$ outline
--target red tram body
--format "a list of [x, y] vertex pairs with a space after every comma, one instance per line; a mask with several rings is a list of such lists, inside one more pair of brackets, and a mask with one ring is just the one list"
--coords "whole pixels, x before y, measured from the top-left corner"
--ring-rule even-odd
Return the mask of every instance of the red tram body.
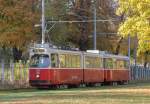
[[[114, 61], [113, 65], [114, 64], [115, 64], [113, 68], [109, 66], [110, 67], [106, 67], [106, 65], [104, 65], [105, 69], [104, 75], [105, 79], [105, 82], [115, 82], [122, 83], [126, 82], [130, 80], [130, 75], [129, 77], [130, 73], [128, 64], [129, 66], [129, 59], [127, 57], [123, 56], [119, 57], [121, 56], [115, 55], [110, 55], [106, 54], [104, 60], [105, 64], [107, 64], [107, 60], [112, 61]], [[123, 65], [123, 61], [124, 62], [124, 61], [127, 63], [124, 63], [125, 64], [127, 65]]]
[[129, 63], [129, 58], [125, 56], [120, 56], [107, 54], [103, 54], [99, 52], [93, 51], [88, 52], [74, 51], [70, 51], [51, 48], [47, 45], [46, 44], [42, 44], [42, 45], [38, 44], [33, 49], [32, 48], [30, 53], [31, 59], [29, 73], [29, 81], [31, 86], [40, 87], [47, 87], [63, 85], [78, 85], [76, 86], [83, 84], [87, 85], [92, 84], [103, 83], [107, 82], [108, 83], [114, 82], [123, 83], [129, 81]]
[[130, 75], [129, 77], [129, 71], [127, 70], [121, 69], [123, 70], [105, 70], [105, 82], [125, 82], [129, 81], [130, 77], [129, 79]]

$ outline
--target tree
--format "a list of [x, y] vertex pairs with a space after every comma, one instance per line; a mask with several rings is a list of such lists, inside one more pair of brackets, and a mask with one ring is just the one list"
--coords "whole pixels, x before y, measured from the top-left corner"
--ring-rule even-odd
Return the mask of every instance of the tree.
[[48, 21], [53, 21], [66, 20], [68, 19], [67, 14], [69, 8], [68, 5], [68, 0], [46, 0], [46, 6], [45, 10], [46, 10], [45, 16], [46, 14], [47, 30], [48, 30], [50, 31], [47, 31], [46, 36], [47, 37], [46, 40], [48, 42], [50, 42], [56, 45], [61, 46], [67, 45], [69, 43], [68, 36], [69, 38], [68, 29], [68, 24], [66, 23], [52, 23]]
[[[88, 38], [91, 32], [92, 28], [92, 24], [90, 23], [85, 22], [84, 24], [84, 22], [82, 23], [78, 22], [80, 23], [70, 24], [69, 26], [71, 34], [70, 37], [71, 35], [70, 39], [71, 41], [79, 46], [80, 50], [84, 50], [84, 51], [88, 49], [89, 47], [89, 38]], [[74, 1], [72, 0], [72, 4], [73, 4], [70, 11], [70, 20], [82, 21], [86, 21], [90, 19], [91, 19], [92, 10], [91, 5], [91, 0], [76, 0]], [[72, 27], [76, 30], [75, 31], [71, 29]]]
[[[21, 50], [25, 49], [25, 47], [32, 41], [30, 40], [35, 40], [36, 37], [35, 32], [33, 27], [36, 22], [37, 22], [38, 18], [38, 14], [37, 12], [33, 12], [33, 7], [33, 0], [0, 0], [0, 45], [4, 47], [16, 48], [17, 49], [21, 51]], [[35, 2], [37, 2], [38, 1], [34, 1]]]
[[[119, 23], [111, 21], [112, 18], [118, 18], [115, 13], [115, 5], [114, 7], [115, 2], [108, 0], [95, 0], [95, 6], [97, 10], [97, 19], [110, 19], [110, 21], [106, 22], [97, 22], [97, 33], [109, 33], [113, 32], [114, 34], [117, 30], [118, 24]], [[92, 49], [93, 47], [93, 29], [94, 31], [93, 23], [91, 22], [89, 23], [82, 23], [70, 24], [70, 27], [74, 28], [74, 30], [71, 29], [71, 41], [75, 43], [79, 46], [81, 50]], [[92, 1], [93, 0], [70, 0], [70, 1], [72, 5], [71, 7], [70, 20], [84, 21], [89, 20], [93, 20], [93, 16], [94, 12], [93, 8], [94, 4]], [[97, 34], [97, 49], [102, 50], [114, 51], [115, 49], [112, 47], [116, 47], [117, 42], [116, 41], [115, 43], [111, 41], [111, 36], [108, 35], [110, 34], [106, 34], [100, 35], [102, 34]], [[119, 39], [117, 38], [115, 33], [114, 35], [112, 35], [115, 39], [117, 41]], [[74, 31], [75, 30], [77, 31]]]
[[138, 55], [140, 55], [145, 54], [147, 58], [147, 53], [149, 53], [150, 49], [150, 8], [150, 0], [119, 0], [119, 7], [117, 11], [117, 14], [120, 15], [124, 14], [125, 19], [126, 18], [120, 25], [119, 32], [123, 37], [127, 37], [130, 34], [132, 36], [138, 35]]
[[[46, 35], [47, 39], [47, 41], [55, 43], [55, 44], [60, 46], [61, 45], [73, 44], [73, 46], [79, 47], [81, 50], [92, 49], [93, 47], [92, 43], [93, 39], [92, 40], [93, 30], [93, 24], [92, 22], [78, 23], [52, 23], [48, 22], [47, 29], [52, 29]], [[93, 8], [94, 4], [91, 1], [93, 0], [46, 0], [46, 19], [47, 21], [51, 21], [56, 20], [56, 21], [60, 20], [81, 21], [93, 20]], [[97, 1], [95, 0], [96, 4], [97, 14], [97, 19], [107, 19], [118, 18], [115, 13], [116, 6], [116, 2], [115, 2], [108, 0], [101, 0]], [[116, 34], [109, 36], [109, 34], [104, 34], [107, 36], [102, 37], [98, 33], [97, 38], [98, 42], [96, 47], [100, 50], [106, 50], [114, 52], [116, 49], [118, 54], [121, 46], [121, 45], [116, 46], [118, 45], [116, 44], [121, 44], [122, 40], [120, 43], [120, 38], [116, 37]], [[108, 22], [97, 22], [97, 32], [100, 33], [107, 33], [116, 32], [118, 27], [118, 23], [114, 21], [110, 21]]]

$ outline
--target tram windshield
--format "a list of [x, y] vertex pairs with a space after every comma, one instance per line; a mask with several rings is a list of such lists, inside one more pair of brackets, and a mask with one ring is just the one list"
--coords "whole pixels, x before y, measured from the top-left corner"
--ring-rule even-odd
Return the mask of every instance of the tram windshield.
[[48, 68], [50, 65], [50, 60], [48, 55], [42, 54], [36, 54], [32, 56], [31, 59], [30, 63], [30, 67], [39, 68]]

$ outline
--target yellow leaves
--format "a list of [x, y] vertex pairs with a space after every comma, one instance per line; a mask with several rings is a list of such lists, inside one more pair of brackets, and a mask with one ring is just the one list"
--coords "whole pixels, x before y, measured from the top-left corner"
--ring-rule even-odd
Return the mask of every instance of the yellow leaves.
[[[119, 5], [120, 5], [117, 12], [120, 12], [117, 14], [121, 15], [123, 12], [126, 17], [126, 20], [121, 24], [119, 29], [118, 31], [123, 37], [127, 37], [129, 33], [132, 37], [133, 36], [137, 34], [139, 41], [139, 46], [138, 51], [139, 53], [144, 52], [150, 50], [150, 42], [148, 41], [150, 36], [150, 8], [149, 10], [150, 6], [150, 0], [119, 0]], [[127, 4], [128, 2], [128, 6]], [[128, 11], [127, 9], [128, 7]]]
[[[118, 1], [119, 3], [119, 7], [116, 12], [117, 14], [118, 15], [124, 14], [123, 13], [128, 11], [129, 7], [128, 6], [129, 4], [130, 3], [125, 0], [120, 0]], [[126, 6], [125, 7], [125, 5], [126, 5]]]
[[139, 45], [138, 54], [139, 55], [143, 53], [145, 53], [145, 52], [150, 50], [150, 41], [148, 41], [140, 39], [139, 41]]
[[119, 30], [119, 34], [122, 34], [123, 38], [124, 37], [128, 36], [129, 33], [132, 37], [133, 36], [137, 33], [138, 30], [136, 29], [141, 26], [139, 24], [141, 23], [136, 24], [138, 25], [132, 25], [138, 22], [139, 20], [139, 19], [132, 17], [131, 18], [127, 18], [127, 20], [125, 22], [121, 24]]

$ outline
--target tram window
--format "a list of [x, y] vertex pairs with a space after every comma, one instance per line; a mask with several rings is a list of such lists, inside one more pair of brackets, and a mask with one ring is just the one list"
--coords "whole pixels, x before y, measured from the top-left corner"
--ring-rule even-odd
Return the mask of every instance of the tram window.
[[113, 58], [115, 59], [111, 59], [113, 60], [113, 69], [117, 69], [117, 59]]
[[62, 68], [80, 68], [81, 64], [80, 62], [81, 60], [79, 55], [65, 54], [61, 54], [60, 56], [59, 54], [60, 66]]
[[42, 54], [36, 54], [32, 56], [31, 59], [31, 60], [30, 64], [31, 62], [30, 66], [32, 67], [43, 68], [48, 68], [50, 64], [50, 60], [48, 55]]
[[117, 63], [119, 64], [118, 67], [118, 68], [123, 69], [128, 69], [129, 67], [129, 62], [126, 60], [121, 60]]
[[102, 66], [100, 64], [101, 62], [99, 57], [94, 57], [86, 56], [85, 59], [85, 67], [88, 68], [100, 68]]
[[73, 62], [72, 61], [73, 55], [69, 55], [71, 54], [67, 55], [69, 56], [69, 58], [68, 62], [69, 60], [68, 64], [69, 62], [68, 68], [72, 68], [73, 64], [72, 66]]
[[79, 55], [76, 55], [77, 61], [76, 60], [77, 65], [76, 63], [77, 66], [75, 67], [80, 68], [81, 66], [81, 59]]
[[65, 63], [66, 59], [66, 58], [64, 54], [60, 54], [62, 55], [59, 55], [60, 65], [61, 68], [65, 68], [66, 66], [66, 61]]
[[103, 60], [104, 59], [100, 58], [100, 68], [103, 68]]
[[126, 69], [129, 69], [129, 62], [126, 60], [124, 61], [125, 65], [124, 65]]
[[85, 64], [86, 68], [91, 68], [92, 64], [90, 61], [90, 58], [86, 56], [85, 59]]
[[[95, 68], [100, 68], [102, 66], [100, 65], [101, 62], [100, 62], [100, 58], [99, 57], [95, 57], [93, 61], [95, 62], [95, 66], [94, 66]], [[95, 61], [94, 60], [95, 60]]]
[[119, 68], [122, 69], [124, 68], [124, 61], [120, 60], [122, 61], [119, 61]]
[[59, 66], [58, 61], [58, 54], [51, 54], [51, 67], [56, 68]]
[[114, 63], [112, 59], [105, 59], [105, 68], [112, 69], [113, 69], [113, 65]]
[[117, 68], [119, 69], [123, 69], [128, 68], [128, 62], [124, 60], [117, 60]]
[[72, 61], [71, 60], [72, 64], [72, 68], [76, 68], [77, 66], [77, 59], [76, 55], [72, 55], [71, 57]]
[[70, 54], [66, 54], [66, 68], [71, 68], [72, 64], [72, 63], [71, 60], [72, 62], [71, 58], [72, 58]]

